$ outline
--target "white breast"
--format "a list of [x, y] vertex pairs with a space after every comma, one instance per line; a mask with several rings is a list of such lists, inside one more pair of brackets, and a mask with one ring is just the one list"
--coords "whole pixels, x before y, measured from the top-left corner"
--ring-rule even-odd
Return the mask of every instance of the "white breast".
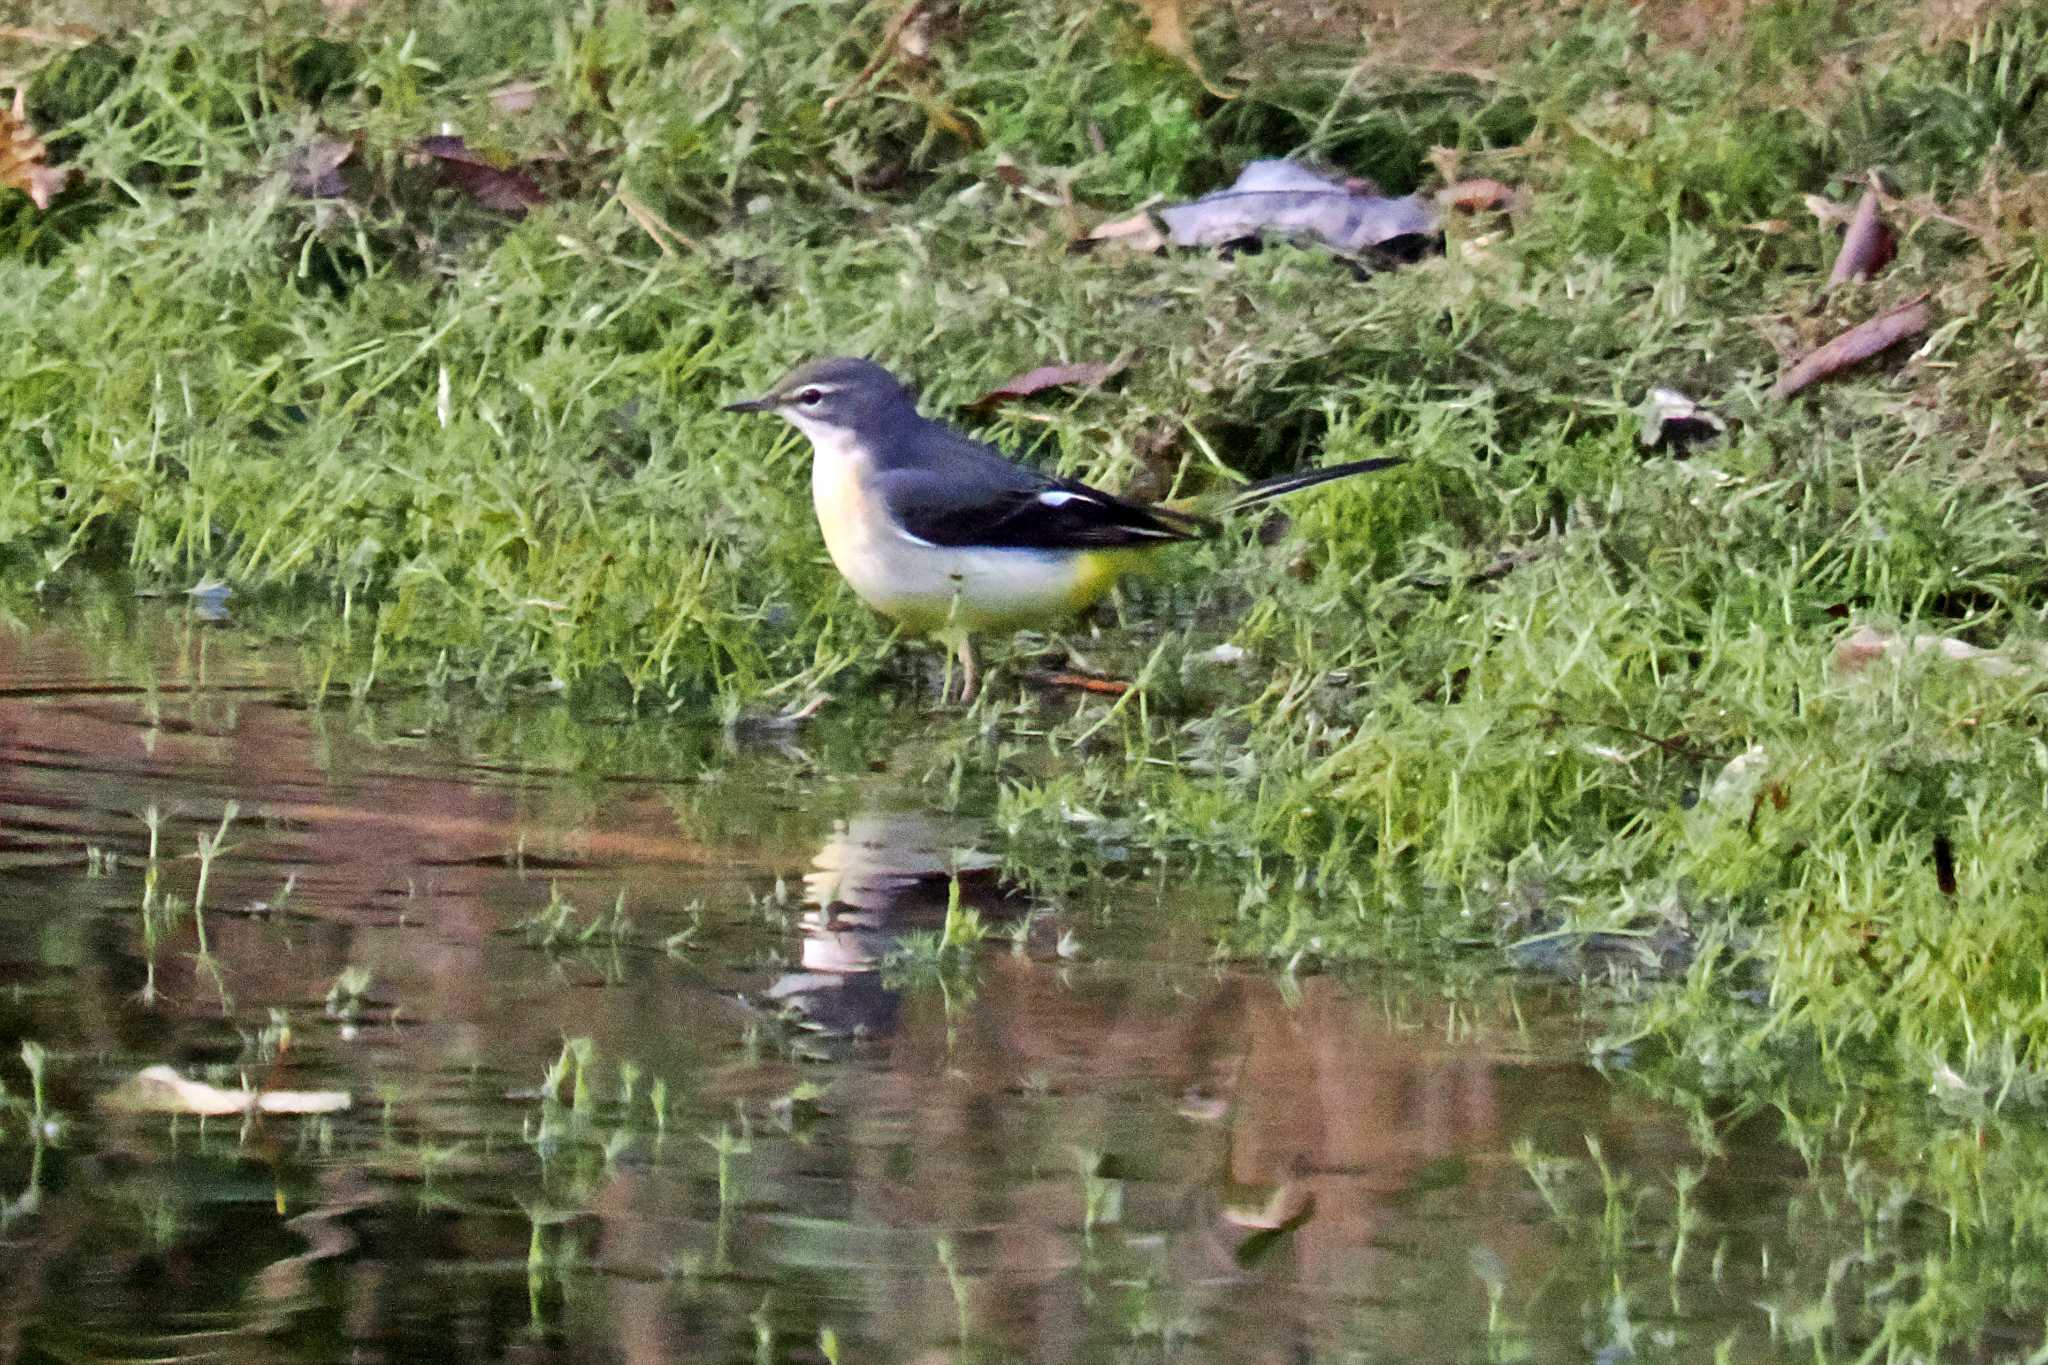
[[868, 605], [914, 631], [928, 631], [953, 623], [972, 629], [1006, 628], [1035, 623], [1067, 613], [1087, 572], [1083, 555], [1015, 549], [975, 549], [936, 546], [889, 525], [870, 483], [871, 465], [840, 432], [807, 429], [814, 448], [812, 487], [814, 506], [829, 554], [841, 574]]

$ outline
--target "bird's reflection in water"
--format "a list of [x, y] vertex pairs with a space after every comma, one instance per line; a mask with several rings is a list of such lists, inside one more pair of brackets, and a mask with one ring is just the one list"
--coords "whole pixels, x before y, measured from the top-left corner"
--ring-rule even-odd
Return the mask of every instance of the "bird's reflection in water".
[[814, 1029], [829, 1036], [886, 1035], [894, 1029], [900, 994], [886, 983], [882, 969], [890, 953], [909, 934], [943, 931], [957, 880], [960, 906], [996, 923], [1027, 912], [1027, 898], [1000, 877], [998, 860], [972, 847], [978, 823], [927, 812], [868, 808], [837, 824], [806, 875], [800, 969], [781, 976], [767, 992], [770, 999]]

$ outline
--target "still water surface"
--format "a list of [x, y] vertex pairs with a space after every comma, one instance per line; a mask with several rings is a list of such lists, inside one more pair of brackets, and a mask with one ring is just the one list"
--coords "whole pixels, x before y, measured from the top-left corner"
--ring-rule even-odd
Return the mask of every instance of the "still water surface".
[[[790, 744], [743, 745], [665, 718], [598, 726], [549, 701], [487, 714], [423, 696], [312, 706], [292, 652], [151, 604], [123, 622], [0, 633], [0, 1075], [12, 1100], [0, 1129], [0, 1360], [1370, 1360], [1811, 1359], [1786, 1322], [1829, 1278], [1825, 1220], [1787, 1241], [1786, 1205], [1809, 1197], [1801, 1165], [1758, 1128], [1701, 1157], [1682, 1123], [1591, 1071], [1569, 992], [1504, 977], [1456, 997], [1372, 975], [1286, 978], [1213, 962], [1209, 945], [1234, 889], [1185, 881], [1168, 858], [1059, 904], [1035, 900], [999, 870], [1004, 845], [974, 795], [940, 807], [905, 731], [822, 719]], [[159, 1063], [218, 1085], [347, 1093], [345, 1113], [244, 1119], [109, 1108], [138, 1069]], [[942, 928], [954, 890], [994, 934], [943, 965], [901, 943]], [[194, 850], [238, 806], [204, 891], [205, 957], [190, 908], [202, 869]], [[22, 1042], [47, 1049], [44, 1118], [32, 1118]], [[1532, 1180], [1530, 1156], [1567, 1160], [1579, 1175]]]

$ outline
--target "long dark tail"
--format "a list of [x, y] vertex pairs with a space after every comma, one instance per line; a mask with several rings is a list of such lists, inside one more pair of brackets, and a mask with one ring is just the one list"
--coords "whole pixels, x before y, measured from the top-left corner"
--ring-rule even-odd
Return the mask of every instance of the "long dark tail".
[[1332, 481], [1374, 472], [1404, 463], [1402, 457], [1377, 457], [1298, 471], [1253, 483], [1237, 491], [1225, 504], [1224, 511], [1236, 511]]

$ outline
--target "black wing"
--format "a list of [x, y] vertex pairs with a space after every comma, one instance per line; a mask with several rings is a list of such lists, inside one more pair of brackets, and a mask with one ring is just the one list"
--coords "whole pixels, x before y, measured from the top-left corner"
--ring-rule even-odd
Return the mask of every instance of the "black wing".
[[941, 546], [1058, 550], [1128, 547], [1196, 539], [1209, 533], [1209, 523], [1195, 516], [1125, 500], [1075, 481], [1046, 478], [1004, 463], [1012, 478], [982, 478], [982, 470], [950, 472], [917, 468], [888, 470], [878, 476], [879, 490], [894, 522], [919, 539]]

